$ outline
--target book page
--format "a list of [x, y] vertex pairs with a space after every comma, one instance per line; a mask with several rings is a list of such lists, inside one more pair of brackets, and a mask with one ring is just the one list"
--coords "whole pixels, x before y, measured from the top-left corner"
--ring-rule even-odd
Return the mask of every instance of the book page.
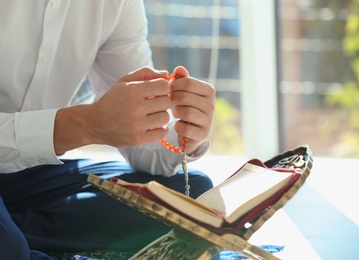
[[259, 204], [267, 198], [274, 194], [282, 187], [287, 184], [293, 175], [293, 172], [278, 172], [252, 164], [246, 163], [243, 168], [230, 178], [198, 197], [197, 201], [207, 206], [222, 212], [225, 218], [229, 218], [231, 214], [236, 211], [235, 216], [231, 216], [230, 220], [234, 220]]
[[139, 183], [129, 183], [122, 180], [118, 178], [111, 178], [111, 181], [134, 192], [151, 200], [159, 204], [167, 207], [179, 213], [184, 214], [191, 218], [195, 219], [201, 222], [211, 225], [215, 227], [220, 227], [223, 222], [222, 215], [219, 214], [211, 208], [209, 208], [193, 199], [185, 195], [160, 184], [155, 181], [151, 181], [143, 184]]

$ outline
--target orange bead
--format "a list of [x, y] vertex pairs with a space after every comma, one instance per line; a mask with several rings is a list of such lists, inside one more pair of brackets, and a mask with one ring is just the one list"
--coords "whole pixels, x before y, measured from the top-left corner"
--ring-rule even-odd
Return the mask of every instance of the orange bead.
[[182, 152], [180, 151], [185, 152], [187, 145], [188, 141], [187, 143], [187, 139], [185, 136], [182, 141], [182, 143], [181, 148], [177, 147], [174, 146], [170, 144], [164, 139], [160, 140], [160, 141], [165, 148], [168, 149], [173, 152], [178, 153]]

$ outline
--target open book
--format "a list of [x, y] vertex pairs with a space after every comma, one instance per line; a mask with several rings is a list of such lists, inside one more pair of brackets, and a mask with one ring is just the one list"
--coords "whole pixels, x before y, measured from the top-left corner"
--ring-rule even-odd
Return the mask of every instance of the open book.
[[251, 259], [278, 259], [270, 253], [248, 242], [249, 238], [272, 216], [290, 200], [302, 186], [309, 175], [313, 165], [312, 154], [308, 145], [303, 145], [294, 149], [286, 151], [262, 163], [259, 159], [250, 160], [237, 171], [221, 184], [211, 189], [194, 200], [180, 193], [167, 188], [155, 182], [143, 184], [125, 182], [117, 178], [107, 180], [91, 173], [88, 177], [88, 181], [96, 187], [114, 198], [155, 219], [173, 228], [170, 232], [156, 239], [129, 259], [210, 259], [222, 250], [236, 251]]
[[110, 179], [111, 182], [140, 195], [168, 208], [181, 215], [218, 233], [239, 230], [249, 221], [263, 213], [266, 208], [271, 205], [283, 195], [302, 174], [295, 169], [273, 168], [267, 168], [259, 159], [252, 159], [246, 163], [236, 172], [222, 183], [207, 191], [195, 200], [168, 188], [154, 181], [145, 184], [135, 183], [129, 183], [117, 178]]

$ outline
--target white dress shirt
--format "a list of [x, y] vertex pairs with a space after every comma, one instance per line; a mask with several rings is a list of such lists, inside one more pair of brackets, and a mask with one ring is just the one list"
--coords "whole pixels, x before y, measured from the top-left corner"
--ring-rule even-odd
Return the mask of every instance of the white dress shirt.
[[[10, 173], [41, 164], [62, 164], [54, 152], [53, 139], [54, 121], [58, 108], [69, 106], [87, 74], [97, 99], [122, 76], [143, 66], [152, 66], [151, 53], [147, 39], [147, 22], [142, 0], [22, 0], [0, 0], [0, 173]], [[178, 156], [162, 147], [160, 142], [140, 146], [119, 149], [122, 154], [135, 169], [155, 174], [171, 176], [179, 169], [180, 160]], [[204, 154], [210, 144], [206, 142], [189, 161], [194, 160]], [[176, 145], [177, 135], [171, 127], [167, 140]]]

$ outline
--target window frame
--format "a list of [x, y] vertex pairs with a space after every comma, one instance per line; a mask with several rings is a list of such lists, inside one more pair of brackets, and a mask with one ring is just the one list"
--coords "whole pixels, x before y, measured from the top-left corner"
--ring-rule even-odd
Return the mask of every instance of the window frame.
[[280, 152], [281, 147], [280, 143], [279, 96], [278, 85], [279, 87], [279, 78], [278, 37], [277, 14], [278, 6], [277, 1], [247, 0], [240, 0], [240, 50], [240, 66], [239, 66], [241, 78], [241, 106], [244, 146], [245, 156], [267, 159]]

